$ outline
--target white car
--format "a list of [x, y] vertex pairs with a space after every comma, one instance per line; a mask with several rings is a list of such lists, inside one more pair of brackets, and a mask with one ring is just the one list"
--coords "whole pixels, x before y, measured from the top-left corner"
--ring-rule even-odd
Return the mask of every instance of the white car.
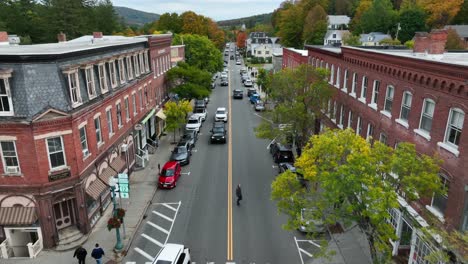
[[152, 263], [153, 264], [168, 263], [186, 264], [191, 263], [190, 252], [189, 248], [188, 248], [184, 246], [185, 245], [168, 243], [164, 245], [164, 246], [161, 250], [156, 258]]
[[205, 121], [206, 120], [207, 114], [206, 108], [204, 108], [198, 107], [194, 109], [192, 116], [196, 116], [200, 117], [202, 121]]
[[215, 114], [215, 121], [220, 121], [227, 122], [228, 118], [228, 113], [224, 107], [218, 107]]
[[236, 65], [241, 65], [241, 61], [237, 60], [239, 61], [236, 61]]
[[186, 126], [186, 130], [190, 130], [195, 131], [198, 133], [200, 130], [202, 124], [202, 120], [200, 116], [199, 116], [194, 115], [190, 116], [187, 122]]
[[223, 71], [221, 74], [221, 78], [228, 78], [228, 76], [227, 72]]
[[252, 87], [253, 85], [252, 81], [249, 79], [248, 79], [244, 81], [244, 86], [247, 87]]

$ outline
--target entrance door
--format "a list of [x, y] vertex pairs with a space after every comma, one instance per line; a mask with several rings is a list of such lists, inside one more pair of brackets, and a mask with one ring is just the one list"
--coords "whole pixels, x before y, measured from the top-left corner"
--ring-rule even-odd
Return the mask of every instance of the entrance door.
[[56, 226], [58, 230], [65, 228], [72, 225], [74, 220], [74, 206], [73, 199], [68, 199], [70, 200], [63, 201], [54, 205], [54, 209], [55, 215]]

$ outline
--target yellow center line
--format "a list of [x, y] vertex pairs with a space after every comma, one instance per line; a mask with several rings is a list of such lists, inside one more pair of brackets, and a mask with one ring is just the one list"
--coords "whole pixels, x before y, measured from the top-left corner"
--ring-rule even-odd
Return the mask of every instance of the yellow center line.
[[[231, 78], [230, 79], [231, 73], [229, 70], [228, 77], [228, 113], [231, 117], [228, 117], [228, 185], [228, 211], [227, 242], [227, 260], [232, 262], [233, 258], [233, 235], [232, 212], [232, 200], [233, 202], [232, 193], [232, 189], [233, 191], [232, 184], [232, 139], [231, 132], [232, 125], [231, 125], [232, 115], [232, 111], [230, 94], [231, 90], [230, 88]], [[229, 58], [228, 69], [229, 69], [230, 63], [230, 59]]]

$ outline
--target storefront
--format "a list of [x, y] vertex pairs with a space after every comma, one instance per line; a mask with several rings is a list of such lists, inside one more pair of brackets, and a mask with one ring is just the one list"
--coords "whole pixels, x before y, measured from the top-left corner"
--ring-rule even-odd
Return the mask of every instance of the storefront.
[[160, 109], [160, 110], [156, 112], [156, 136], [159, 138], [164, 130], [165, 126], [166, 115], [164, 113], [163, 109]]

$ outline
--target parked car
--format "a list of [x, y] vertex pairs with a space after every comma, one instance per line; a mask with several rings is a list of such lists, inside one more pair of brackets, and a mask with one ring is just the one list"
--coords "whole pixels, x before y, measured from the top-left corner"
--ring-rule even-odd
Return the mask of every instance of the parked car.
[[252, 87], [253, 85], [252, 81], [250, 79], [246, 79], [244, 82], [244, 86], [247, 87]]
[[257, 100], [254, 105], [255, 112], [256, 111], [263, 111], [265, 110], [265, 106], [263, 102], [264, 101], [258, 100]]
[[221, 78], [228, 78], [228, 76], [227, 71], [223, 71], [221, 74]]
[[186, 142], [184, 142], [180, 145], [178, 144], [173, 150], [171, 156], [170, 155], [170, 160], [177, 161], [182, 165], [186, 165], [190, 163], [190, 160], [191, 152], [189, 147], [186, 147], [190, 144]]
[[249, 99], [251, 95], [257, 93], [256, 89], [254, 88], [248, 88], [247, 91], [247, 96]]
[[231, 60], [234, 60], [234, 56], [232, 54], [230, 57]]
[[226, 78], [221, 78], [221, 86], [228, 86], [229, 84], [228, 79]]
[[303, 208], [301, 210], [300, 223], [301, 223], [298, 229], [300, 232], [307, 233], [323, 233], [327, 231], [326, 226], [321, 218], [319, 220], [315, 213], [317, 209]]
[[186, 129], [189, 130], [193, 130], [197, 132], [197, 134], [200, 130], [202, 123], [201, 117], [199, 116], [190, 116], [188, 120], [186, 125]]
[[281, 163], [288, 162], [293, 164], [294, 162], [294, 155], [290, 147], [275, 141], [274, 141], [269, 145], [270, 152], [272, 155], [275, 163]]
[[256, 93], [253, 94], [249, 97], [250, 99], [251, 104], [255, 104], [256, 102], [260, 100], [260, 95]]
[[172, 188], [176, 187], [177, 182], [180, 177], [181, 173], [181, 166], [179, 162], [177, 161], [169, 161], [164, 164], [164, 165], [159, 173], [158, 184], [159, 188]]
[[181, 137], [181, 141], [186, 141], [190, 143], [191, 147], [194, 147], [198, 138], [198, 135], [196, 131], [192, 130], [185, 130], [183, 135]]
[[226, 132], [227, 134], [225, 126], [223, 122], [215, 122], [211, 131], [210, 143], [218, 143], [216, 142], [226, 143], [227, 139]]
[[243, 84], [248, 78], [250, 78], [247, 73], [245, 73], [241, 75], [241, 80]]
[[248, 68], [244, 67], [240, 69], [240, 75], [244, 74], [242, 73], [247, 73], [247, 69]]
[[222, 107], [218, 107], [215, 114], [215, 122], [218, 121], [222, 121], [227, 122], [228, 118], [228, 113], [226, 109], [227, 108]]
[[191, 262], [190, 250], [186, 247], [180, 244], [178, 244], [166, 243], [159, 253], [152, 263], [153, 264], [173, 264], [171, 263], [176, 264], [174, 263], [181, 264], [190, 264]]
[[216, 87], [216, 83], [214, 80], [211, 84], [211, 89], [215, 89]]
[[196, 107], [193, 111], [192, 117], [193, 116], [198, 116], [202, 119], [203, 123], [206, 119], [207, 115], [207, 111], [205, 107]]
[[302, 173], [291, 163], [288, 162], [278, 163], [279, 173], [280, 174], [288, 170], [292, 172], [296, 175], [296, 179], [297, 179], [301, 186], [307, 189], [309, 188], [309, 181], [305, 179]]
[[236, 99], [243, 99], [243, 91], [239, 89], [235, 89], [234, 91], [233, 89], [233, 98]]
[[206, 103], [204, 99], [198, 99], [196, 100], [195, 101], [195, 108], [204, 108], [206, 107]]
[[216, 74], [213, 74], [212, 79], [212, 81], [215, 81], [218, 77], [218, 73], [214, 73]]
[[241, 65], [241, 61], [239, 60], [237, 60], [236, 63], [236, 65]]

